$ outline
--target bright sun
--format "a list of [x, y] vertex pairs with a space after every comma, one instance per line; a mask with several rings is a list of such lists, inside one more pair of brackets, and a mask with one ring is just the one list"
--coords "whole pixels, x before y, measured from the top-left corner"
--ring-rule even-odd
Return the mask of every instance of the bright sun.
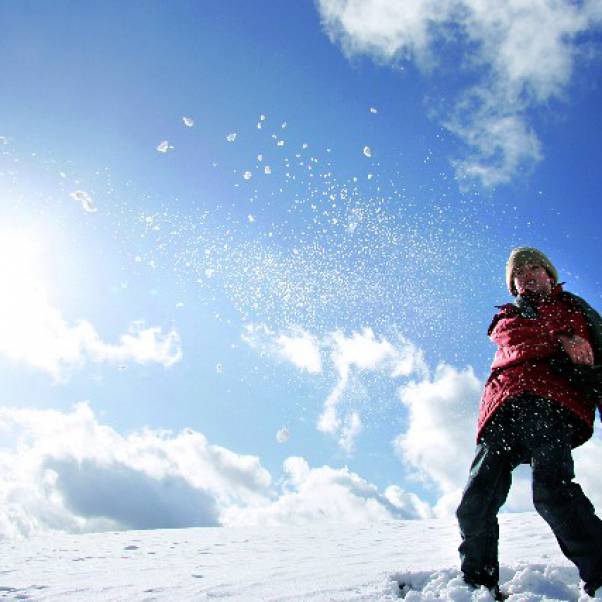
[[41, 326], [41, 321], [47, 319], [48, 309], [46, 294], [47, 278], [43, 268], [45, 264], [41, 239], [36, 230], [15, 230], [0, 232], [0, 349], [6, 354], [16, 359], [24, 357], [39, 345]]
[[8, 232], [0, 232], [0, 285], [3, 291], [2, 298], [11, 298], [15, 301], [25, 301], [30, 295], [35, 295], [44, 284], [45, 278], [42, 266], [43, 260], [41, 240], [37, 232], [30, 230], [15, 230]]

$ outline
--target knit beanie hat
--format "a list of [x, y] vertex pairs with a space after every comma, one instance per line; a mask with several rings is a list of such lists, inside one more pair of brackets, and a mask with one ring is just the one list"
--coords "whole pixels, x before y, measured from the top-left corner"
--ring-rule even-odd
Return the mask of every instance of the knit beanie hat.
[[529, 263], [539, 264], [544, 267], [555, 283], [558, 281], [558, 274], [556, 269], [544, 253], [535, 248], [527, 247], [517, 247], [512, 250], [506, 265], [506, 281], [509, 292], [516, 297], [517, 292], [514, 286], [513, 279], [513, 273], [515, 269]]

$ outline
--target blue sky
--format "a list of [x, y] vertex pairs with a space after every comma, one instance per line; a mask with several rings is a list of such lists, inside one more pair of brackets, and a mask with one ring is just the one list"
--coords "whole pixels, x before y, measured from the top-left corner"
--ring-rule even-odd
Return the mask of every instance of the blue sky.
[[[234, 500], [221, 493], [237, 489], [224, 475], [217, 490], [179, 467], [176, 474], [194, 491], [207, 493], [219, 509], [219, 524], [244, 523], [332, 513], [308, 484], [323, 478], [330, 488], [345, 480], [345, 493], [365, 511], [371, 498], [390, 516], [423, 516], [451, 511], [472, 453], [475, 411], [493, 350], [485, 334], [495, 305], [507, 301], [503, 265], [513, 245], [538, 245], [552, 258], [568, 288], [602, 307], [599, 228], [600, 24], [600, 2], [540, 4], [523, 11], [518, 1], [492, 12], [470, 0], [451, 3], [442, 12], [432, 3], [322, 2], [105, 2], [101, 4], [6, 2], [1, 5], [0, 200], [4, 294], [0, 375], [7, 458], [28, 457], [36, 509], [20, 510], [39, 527], [97, 529], [99, 513], [76, 508], [69, 495], [90, 487], [91, 478], [72, 479], [69, 492], [58, 467], [77, 457], [135, 470], [167, 487], [147, 456], [131, 465], [137, 438], [149, 437], [164, 456], [186, 428], [232, 454], [231, 462], [262, 487]], [[76, 432], [112, 433], [128, 453], [117, 459], [101, 434], [78, 451], [57, 442], [71, 418]], [[33, 484], [42, 474], [53, 482], [61, 502]], [[525, 509], [526, 475], [508, 509]], [[102, 519], [127, 528], [108, 501]], [[50, 523], [43, 509], [59, 503], [61, 521]], [[602, 486], [593, 475], [587, 484], [602, 500]], [[73, 409], [84, 400], [91, 413]], [[38, 425], [54, 423], [51, 435]]]

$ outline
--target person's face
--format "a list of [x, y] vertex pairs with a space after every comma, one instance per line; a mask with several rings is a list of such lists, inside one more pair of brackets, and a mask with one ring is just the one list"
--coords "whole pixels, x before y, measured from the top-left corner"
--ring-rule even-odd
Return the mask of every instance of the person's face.
[[543, 266], [534, 262], [523, 264], [514, 270], [513, 275], [514, 286], [519, 295], [530, 294], [542, 297], [550, 296], [553, 286], [553, 280]]

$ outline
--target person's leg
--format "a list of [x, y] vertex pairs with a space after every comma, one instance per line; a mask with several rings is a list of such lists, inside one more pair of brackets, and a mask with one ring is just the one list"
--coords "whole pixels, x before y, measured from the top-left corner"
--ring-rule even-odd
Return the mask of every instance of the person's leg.
[[476, 586], [484, 585], [489, 588], [496, 587], [499, 579], [498, 546], [499, 531], [497, 513], [505, 501], [511, 484], [511, 474], [513, 466], [508, 455], [499, 448], [481, 442], [477, 447], [475, 457], [471, 466], [469, 479], [456, 513], [460, 528], [462, 541], [459, 547], [462, 573], [466, 582]]
[[533, 500], [536, 509], [551, 527], [565, 556], [577, 565], [581, 577], [589, 588], [602, 586], [602, 522], [596, 515], [593, 506], [578, 484], [574, 482], [574, 468], [570, 445], [567, 438], [554, 437], [532, 451], [533, 485]]

